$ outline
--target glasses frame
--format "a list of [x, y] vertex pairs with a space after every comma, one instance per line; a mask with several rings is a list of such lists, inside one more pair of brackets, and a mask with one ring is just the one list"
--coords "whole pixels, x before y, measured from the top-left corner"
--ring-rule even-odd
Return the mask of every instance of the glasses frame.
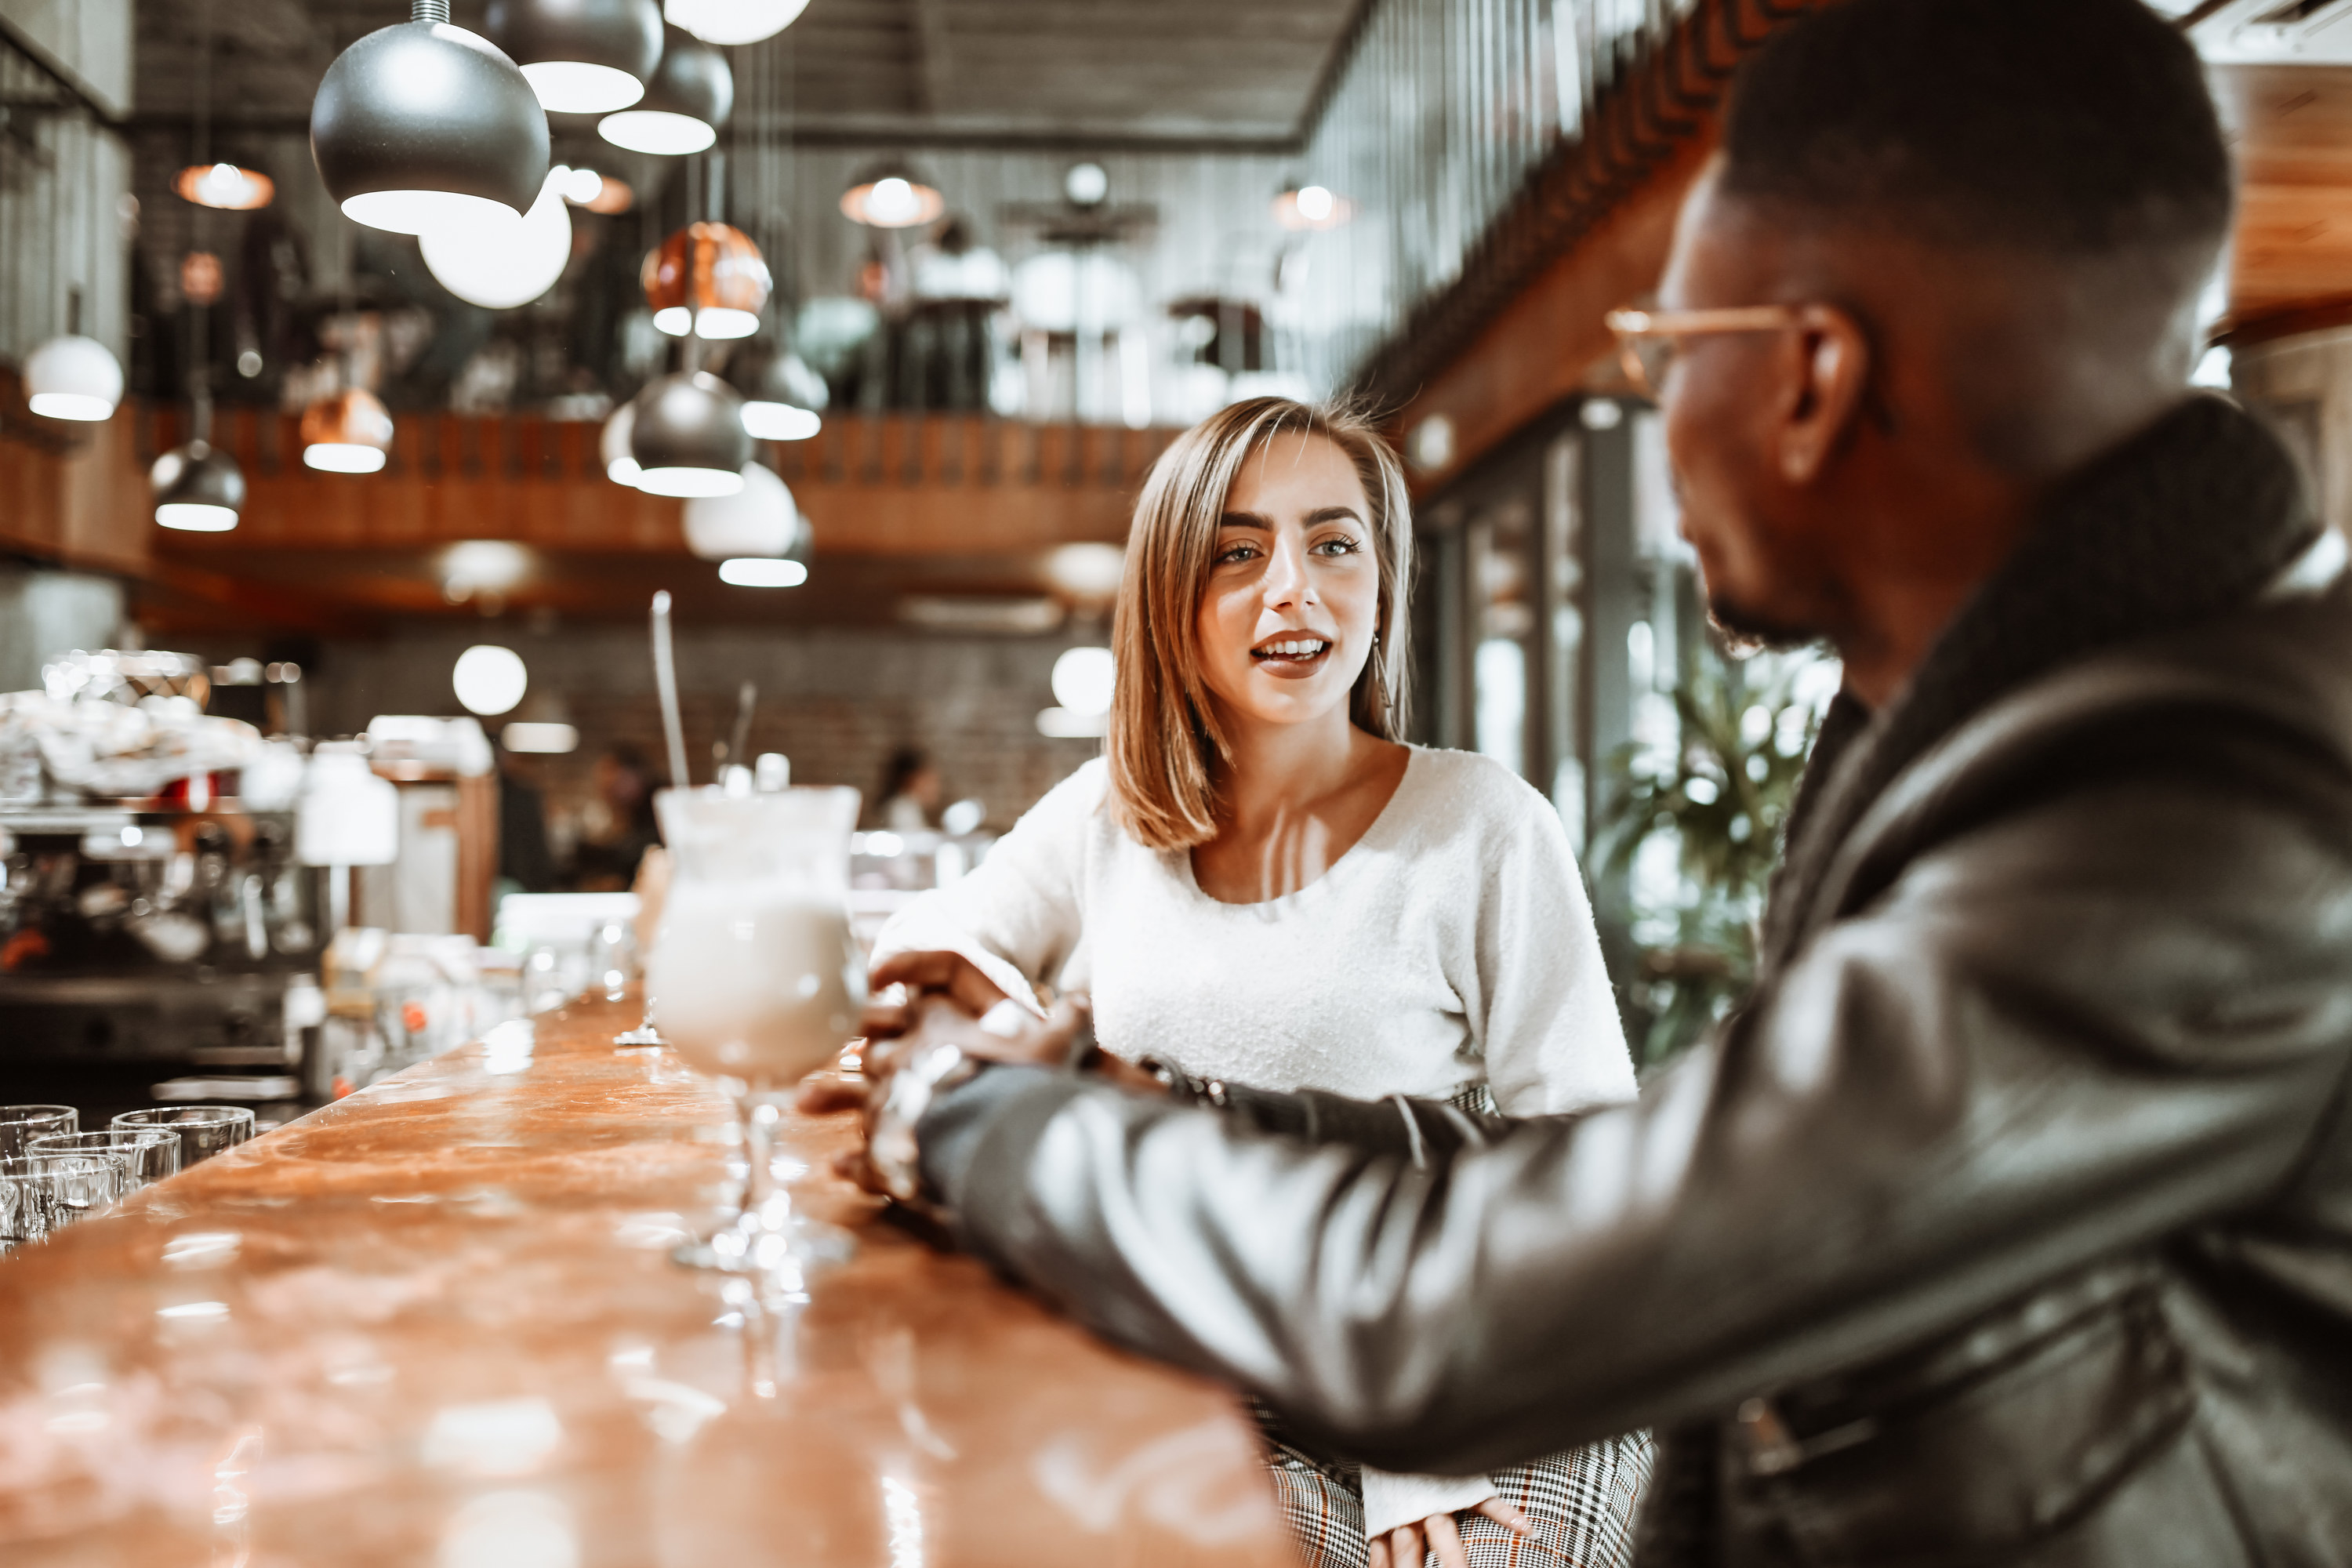
[[1788, 331], [1801, 324], [1801, 308], [1788, 304], [1676, 310], [1659, 310], [1633, 305], [1608, 311], [1603, 321], [1617, 340], [1621, 364], [1636, 391], [1653, 402], [1662, 402], [1664, 374], [1653, 380], [1635, 346], [1643, 340]]

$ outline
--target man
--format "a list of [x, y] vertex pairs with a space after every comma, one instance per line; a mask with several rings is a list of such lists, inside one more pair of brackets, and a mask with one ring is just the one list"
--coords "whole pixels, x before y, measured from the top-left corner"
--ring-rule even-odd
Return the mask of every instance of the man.
[[1645, 1425], [1663, 1437], [1643, 1523], [1644, 1568], [1684, 1563], [2324, 1564], [2352, 1557], [2352, 589], [2282, 449], [2228, 401], [2189, 393], [2199, 292], [2224, 245], [2231, 200], [2222, 139], [2192, 52], [2136, 0], [1855, 0], [1796, 24], [1742, 73], [1717, 161], [1686, 202], [1657, 316], [1620, 320], [1635, 343], [1679, 351], [1660, 391], [1686, 516], [1717, 616], [1754, 636], [1829, 638], [1848, 672], [1790, 829], [1753, 998], [1724, 1031], [1622, 1110], [1510, 1125], [1430, 1106], [1258, 1094], [1167, 1076], [1178, 1105], [1066, 1072], [966, 1059], [1046, 1053], [1068, 1034], [1011, 1026], [1001, 1044], [952, 1006], [959, 960], [929, 954], [877, 975], [931, 985], [889, 1028], [870, 1156], [885, 1181], [937, 1200], [973, 1249], [1117, 1339], [1251, 1389], [1293, 1428], [1383, 1468], [1475, 1470]]

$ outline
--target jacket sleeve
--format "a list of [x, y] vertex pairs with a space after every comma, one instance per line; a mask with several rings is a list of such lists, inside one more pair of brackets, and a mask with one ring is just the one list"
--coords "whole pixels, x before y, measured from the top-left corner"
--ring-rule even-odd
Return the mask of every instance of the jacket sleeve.
[[940, 1185], [971, 1246], [1118, 1341], [1246, 1385], [1306, 1436], [1391, 1469], [1475, 1469], [1521, 1460], [1616, 1432], [1718, 1415], [1744, 1397], [1932, 1338], [2047, 1279], [2273, 1194], [2292, 1180], [2342, 1090], [2352, 1018], [2352, 856], [2336, 820], [2186, 773], [2073, 788], [1926, 849], [1862, 910], [1822, 930], [1735, 1027], [1650, 1085], [1635, 1105], [1528, 1122], [1414, 1160], [1377, 1141], [1314, 1143], [1042, 1073], [995, 1085]]

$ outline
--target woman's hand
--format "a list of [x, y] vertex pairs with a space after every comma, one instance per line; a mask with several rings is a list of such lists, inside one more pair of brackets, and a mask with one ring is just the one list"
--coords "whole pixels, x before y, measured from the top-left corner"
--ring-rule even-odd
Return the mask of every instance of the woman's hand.
[[[1441, 1568], [1468, 1568], [1467, 1555], [1453, 1513], [1437, 1513], [1417, 1523], [1404, 1525], [1369, 1541], [1369, 1568], [1422, 1568], [1427, 1552], [1434, 1552]], [[1526, 1513], [1498, 1495], [1487, 1499], [1467, 1510], [1482, 1513], [1522, 1536], [1533, 1536], [1534, 1527]]]

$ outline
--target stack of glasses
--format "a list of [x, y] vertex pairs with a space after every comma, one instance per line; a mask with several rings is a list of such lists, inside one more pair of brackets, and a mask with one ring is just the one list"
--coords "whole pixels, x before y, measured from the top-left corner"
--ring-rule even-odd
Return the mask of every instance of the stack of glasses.
[[123, 1113], [107, 1131], [81, 1132], [78, 1110], [68, 1106], [0, 1106], [0, 1254], [106, 1209], [135, 1190], [251, 1138], [255, 1113], [246, 1107], [178, 1106]]

